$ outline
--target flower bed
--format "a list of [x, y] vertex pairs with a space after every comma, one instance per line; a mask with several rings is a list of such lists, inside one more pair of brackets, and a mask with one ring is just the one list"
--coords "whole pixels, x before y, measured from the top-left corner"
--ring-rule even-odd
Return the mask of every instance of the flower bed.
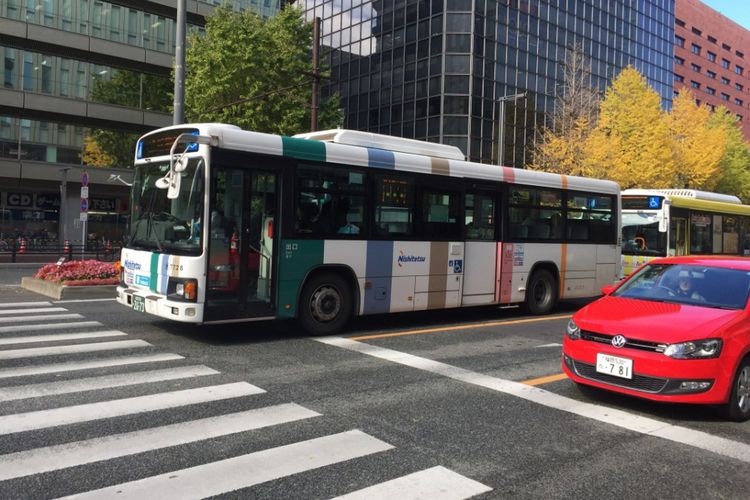
[[95, 260], [82, 260], [65, 262], [61, 265], [53, 264], [48, 264], [39, 269], [34, 276], [34, 278], [70, 286], [112, 285], [116, 285], [119, 281], [118, 272], [113, 263], [108, 263]]

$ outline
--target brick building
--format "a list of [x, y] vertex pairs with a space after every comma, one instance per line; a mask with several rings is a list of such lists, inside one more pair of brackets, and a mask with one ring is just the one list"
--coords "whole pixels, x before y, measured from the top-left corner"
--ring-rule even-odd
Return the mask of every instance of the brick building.
[[697, 0], [675, 0], [675, 40], [674, 89], [677, 94], [683, 86], [691, 88], [697, 100], [714, 108], [722, 104], [740, 119], [745, 138], [750, 142], [750, 32], [730, 19]]

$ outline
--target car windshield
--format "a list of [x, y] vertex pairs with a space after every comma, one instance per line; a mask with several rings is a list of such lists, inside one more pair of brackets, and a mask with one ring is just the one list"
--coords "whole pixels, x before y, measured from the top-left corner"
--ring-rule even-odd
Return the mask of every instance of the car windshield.
[[659, 220], [657, 214], [648, 212], [638, 211], [637, 213], [629, 212], [623, 212], [622, 217], [622, 253], [629, 255], [645, 255], [662, 256], [666, 255], [666, 232], [658, 232], [658, 225]]
[[181, 176], [179, 194], [176, 199], [167, 198], [167, 189], [156, 188], [156, 181], [164, 176], [169, 170], [169, 162], [164, 162], [136, 166], [134, 180], [131, 192], [131, 207], [129, 235], [127, 246], [132, 248], [184, 255], [201, 255], [201, 223], [203, 208], [204, 180], [204, 160], [200, 158], [191, 158], [182, 172], [174, 174]]
[[614, 292], [611, 295], [644, 300], [674, 303], [726, 309], [743, 309], [746, 305], [750, 288], [750, 272], [740, 270], [716, 267], [679, 264], [650, 264], [645, 266]]

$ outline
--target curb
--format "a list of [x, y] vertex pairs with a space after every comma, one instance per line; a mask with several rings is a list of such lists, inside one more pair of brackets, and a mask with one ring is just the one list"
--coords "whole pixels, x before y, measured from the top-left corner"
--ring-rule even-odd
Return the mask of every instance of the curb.
[[78, 299], [109, 298], [116, 298], [116, 285], [71, 286], [61, 285], [57, 283], [30, 277], [22, 277], [21, 287], [32, 292], [47, 296], [57, 300]]

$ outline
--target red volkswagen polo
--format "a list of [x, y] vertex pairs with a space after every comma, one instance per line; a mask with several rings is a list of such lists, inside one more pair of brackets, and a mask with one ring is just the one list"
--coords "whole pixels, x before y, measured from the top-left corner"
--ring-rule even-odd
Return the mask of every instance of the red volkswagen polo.
[[572, 380], [578, 383], [655, 401], [722, 405], [728, 418], [738, 421], [750, 420], [750, 311], [747, 304], [750, 287], [750, 259], [738, 257], [673, 257], [650, 261], [617, 286], [604, 290], [605, 296], [579, 310], [569, 322], [563, 344], [563, 369]]

